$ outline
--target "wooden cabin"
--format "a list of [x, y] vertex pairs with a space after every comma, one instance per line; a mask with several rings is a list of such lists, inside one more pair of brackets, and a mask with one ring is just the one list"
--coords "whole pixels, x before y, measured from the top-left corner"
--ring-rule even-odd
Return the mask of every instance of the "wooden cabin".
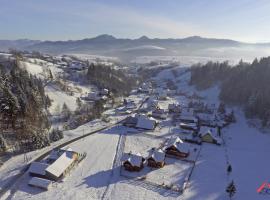
[[179, 137], [175, 137], [177, 138], [171, 138], [167, 144], [166, 143], [164, 150], [165, 148], [165, 153], [169, 155], [172, 155], [177, 157], [184, 158], [188, 157], [190, 152], [189, 150], [189, 146], [188, 144], [183, 142]]
[[158, 150], [153, 151], [153, 153], [151, 154], [147, 160], [147, 164], [149, 167], [158, 168], [162, 168], [165, 164], [165, 152], [160, 149]]
[[145, 160], [142, 156], [142, 155], [138, 153], [136, 154], [132, 154], [130, 153], [128, 158], [123, 162], [123, 167], [124, 165], [125, 170], [133, 172], [133, 171], [137, 171], [137, 172], [144, 168], [143, 164]]

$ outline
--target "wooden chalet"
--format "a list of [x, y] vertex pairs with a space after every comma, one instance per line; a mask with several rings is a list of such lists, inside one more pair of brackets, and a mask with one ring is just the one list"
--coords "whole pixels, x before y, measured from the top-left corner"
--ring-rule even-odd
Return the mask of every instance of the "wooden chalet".
[[158, 150], [153, 151], [147, 160], [147, 164], [149, 167], [158, 168], [162, 168], [165, 164], [165, 152], [160, 149]]
[[190, 152], [188, 144], [183, 142], [179, 137], [175, 137], [177, 138], [171, 138], [167, 144], [165, 145], [164, 150], [166, 154], [182, 158], [184, 158], [188, 157]]
[[123, 167], [124, 165], [125, 170], [130, 171], [137, 171], [137, 172], [144, 168], [143, 164], [145, 160], [142, 156], [142, 155], [138, 153], [136, 154], [134, 154], [130, 153], [128, 158], [123, 162]]

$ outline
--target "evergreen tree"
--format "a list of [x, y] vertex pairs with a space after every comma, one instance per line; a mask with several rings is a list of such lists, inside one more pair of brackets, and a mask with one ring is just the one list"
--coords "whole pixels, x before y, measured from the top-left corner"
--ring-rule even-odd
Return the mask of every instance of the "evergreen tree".
[[226, 191], [228, 194], [230, 198], [232, 198], [236, 192], [236, 188], [233, 181], [227, 186]]
[[70, 110], [66, 104], [65, 102], [62, 107], [62, 114], [64, 119], [67, 120], [69, 119], [71, 115], [71, 111]]

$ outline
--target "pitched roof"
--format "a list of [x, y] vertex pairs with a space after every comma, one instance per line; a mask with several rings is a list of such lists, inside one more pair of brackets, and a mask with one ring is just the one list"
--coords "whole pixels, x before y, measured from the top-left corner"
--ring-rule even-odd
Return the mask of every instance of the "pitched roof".
[[189, 151], [189, 146], [188, 144], [183, 142], [179, 137], [174, 138], [172, 137], [168, 142], [165, 148], [166, 149], [172, 146], [173, 146], [179, 151], [184, 153], [188, 153]]
[[32, 177], [28, 183], [30, 185], [46, 189], [50, 188], [49, 187], [52, 183], [52, 181], [45, 179], [34, 177], [33, 178]]
[[159, 150], [155, 150], [151, 155], [150, 157], [154, 159], [156, 162], [160, 162], [164, 161], [165, 157], [165, 155], [164, 150], [163, 152], [160, 148]]
[[74, 161], [73, 156], [74, 152], [70, 151], [66, 151], [53, 163], [47, 168], [46, 167], [46, 171], [55, 176], [56, 177], [60, 177], [64, 172]]
[[157, 122], [153, 119], [149, 118], [144, 115], [140, 115], [139, 114], [138, 119], [136, 126], [138, 128], [146, 129], [151, 130], [155, 128], [155, 123]]
[[29, 169], [29, 173], [32, 173], [41, 175], [45, 175], [46, 174], [45, 170], [49, 165], [45, 163], [36, 162], [32, 162]]
[[135, 166], [140, 167], [142, 162], [143, 162], [143, 158], [141, 154], [139, 153], [135, 154], [130, 154], [128, 159], [126, 160], [133, 166]]

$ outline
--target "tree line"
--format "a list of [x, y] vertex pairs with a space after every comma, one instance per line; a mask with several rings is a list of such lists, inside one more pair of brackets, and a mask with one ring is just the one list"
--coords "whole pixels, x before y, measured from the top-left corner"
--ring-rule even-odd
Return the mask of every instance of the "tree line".
[[248, 63], [241, 61], [237, 64], [233, 66], [228, 64], [228, 62], [209, 62], [203, 65], [199, 64], [192, 66], [191, 71], [191, 77], [190, 84], [195, 85], [199, 89], [206, 89], [216, 84], [220, 84], [220, 93], [219, 97], [224, 103], [239, 105], [243, 106], [247, 117], [257, 117], [261, 119], [263, 126], [269, 126], [270, 124], [270, 78], [270, 57], [265, 57], [267, 58], [255, 59], [252, 63]]
[[47, 134], [50, 127], [50, 123], [48, 119], [46, 110], [50, 106], [51, 102], [49, 98], [45, 93], [42, 81], [37, 77], [30, 74], [24, 69], [20, 68], [17, 61], [10, 61], [8, 64], [0, 65], [0, 131], [2, 147], [7, 142], [3, 140], [8, 140], [11, 146], [16, 144], [16, 148], [27, 150], [25, 149], [31, 150], [43, 147], [49, 145], [50, 141]]

